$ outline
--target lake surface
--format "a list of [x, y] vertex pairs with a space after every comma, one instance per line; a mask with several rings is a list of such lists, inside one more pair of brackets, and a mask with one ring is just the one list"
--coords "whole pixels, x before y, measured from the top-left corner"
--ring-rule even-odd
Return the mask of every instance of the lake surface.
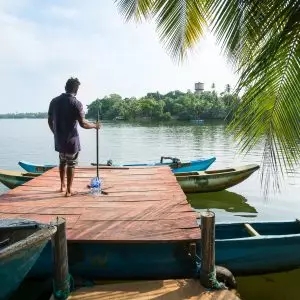
[[[100, 152], [99, 150], [100, 163], [104, 163], [111, 158], [115, 164], [137, 162], [148, 162], [159, 161], [161, 156], [176, 156], [182, 160], [186, 160], [216, 156], [217, 160], [209, 169], [237, 166], [241, 164], [256, 163], [261, 164], [262, 146], [258, 147], [246, 156], [240, 156], [230, 134], [225, 132], [225, 124], [218, 122], [207, 122], [201, 125], [180, 124], [170, 125], [151, 125], [104, 122], [99, 135]], [[260, 171], [255, 172], [250, 178], [238, 185], [222, 192], [190, 195], [188, 199], [193, 207], [200, 211], [207, 208], [212, 209], [216, 214], [216, 221], [233, 221], [254, 219], [265, 220], [282, 220], [300, 218], [300, 167], [283, 182], [280, 194], [271, 194], [268, 200], [264, 199], [260, 179]], [[47, 163], [58, 164], [58, 155], [53, 149], [53, 137], [47, 125], [47, 120], [34, 120], [28, 119], [14, 120], [0, 120], [0, 138], [1, 142], [0, 159], [0, 169], [22, 170], [17, 164], [19, 160], [25, 160], [37, 163]], [[239, 285], [238, 289], [243, 299], [248, 300], [281, 299], [300, 299], [300, 287], [295, 278], [300, 278], [300, 270], [292, 272], [252, 277], [238, 278]], [[80, 165], [89, 165], [96, 160], [96, 130], [85, 130], [80, 128], [82, 149], [79, 160]], [[8, 190], [0, 182], [0, 194]]]

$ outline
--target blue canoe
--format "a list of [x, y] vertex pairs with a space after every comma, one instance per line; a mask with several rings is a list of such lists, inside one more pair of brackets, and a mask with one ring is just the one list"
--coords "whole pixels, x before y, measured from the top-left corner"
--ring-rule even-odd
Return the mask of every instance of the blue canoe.
[[[130, 243], [110, 243], [106, 242], [98, 243], [86, 242], [76, 243], [69, 240], [68, 245], [69, 271], [72, 275], [88, 279], [128, 280], [143, 279], [194, 278], [198, 276], [197, 257], [190, 255], [189, 244], [195, 243], [198, 258], [201, 252], [199, 240], [181, 243], [176, 242]], [[283, 222], [221, 223], [216, 223], [216, 265], [227, 267], [235, 276], [265, 274], [295, 269], [300, 267], [300, 221], [285, 221]], [[47, 246], [29, 275], [33, 278], [50, 277], [52, 270], [52, 263], [49, 257], [51, 250], [51, 245]]]
[[[7, 299], [17, 290], [19, 286], [36, 262], [45, 246], [49, 243], [49, 239], [56, 231], [56, 227], [42, 224], [33, 221], [21, 219], [0, 219], [0, 280], [1, 284], [0, 293], [0, 299]], [[51, 252], [49, 256], [44, 259], [51, 259]]]
[[50, 164], [35, 164], [30, 162], [24, 161], [19, 161], [18, 163], [22, 168], [28, 172], [33, 173], [42, 173], [53, 168], [54, 167], [56, 167], [56, 165]]
[[[123, 164], [122, 166], [126, 167], [143, 166], [157, 166], [168, 165], [172, 169], [173, 173], [184, 172], [200, 171], [208, 169], [216, 159], [216, 157], [213, 157], [208, 159], [204, 159], [192, 160], [188, 162], [181, 162], [179, 159], [170, 157], [161, 157], [161, 158], [160, 162], [156, 163], [149, 163]], [[172, 161], [168, 162], [163, 162], [163, 159], [169, 159]]]
[[292, 270], [300, 267], [300, 221], [296, 219], [295, 221], [274, 221], [272, 222], [262, 221], [243, 223], [222, 223], [216, 224], [215, 239], [216, 237], [216, 264], [226, 267], [236, 276], [251, 275], [255, 275]]
[[[119, 166], [127, 166], [125, 167], [133, 166], [131, 167], [138, 166], [153, 166], [168, 165], [172, 169], [173, 173], [181, 172], [185, 172], [200, 171], [208, 169], [208, 167], [216, 161], [216, 157], [212, 157], [207, 159], [192, 160], [188, 162], [181, 162], [179, 159], [170, 157], [161, 157], [160, 162], [150, 163], [137, 163], [118, 165]], [[35, 164], [30, 162], [22, 161], [17, 162], [22, 168], [28, 172], [33, 173], [42, 173], [56, 166], [57, 165], [45, 164], [46, 165], [39, 164]], [[109, 165], [112, 166], [113, 164], [110, 159], [106, 164], [100, 164], [100, 166], [105, 166]], [[164, 163], [164, 159], [170, 161]], [[90, 165], [96, 165], [94, 162]]]

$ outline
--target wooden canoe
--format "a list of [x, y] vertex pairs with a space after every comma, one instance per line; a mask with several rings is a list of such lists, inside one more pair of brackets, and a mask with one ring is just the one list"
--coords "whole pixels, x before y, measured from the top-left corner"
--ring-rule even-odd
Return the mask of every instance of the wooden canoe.
[[[0, 295], [0, 299], [8, 299], [21, 283], [38, 259], [43, 249], [48, 243], [50, 238], [56, 231], [56, 227], [54, 226], [38, 223], [34, 221], [22, 219], [0, 219], [0, 277], [1, 284]], [[51, 254], [47, 259], [51, 260]]]
[[57, 166], [53, 164], [36, 164], [31, 162], [23, 161], [19, 161], [18, 163], [20, 167], [21, 167], [26, 171], [32, 173], [43, 173]]
[[266, 274], [276, 272], [281, 272], [296, 269], [300, 267], [300, 222], [297, 220], [277, 221], [251, 221], [247, 223], [239, 222], [217, 223], [215, 227], [215, 250], [216, 264], [227, 268], [236, 276]]
[[11, 189], [12, 189], [23, 184], [27, 182], [35, 177], [41, 175], [38, 173], [25, 173], [17, 171], [4, 170], [0, 169], [0, 182], [7, 187]]
[[[94, 243], [82, 242], [80, 243], [68, 243], [68, 254], [71, 274], [84, 278], [112, 280], [158, 279], [190, 277], [194, 278], [198, 277], [196, 262], [185, 257], [187, 244], [180, 245], [172, 243], [133, 243], [129, 244], [123, 243]], [[292, 270], [300, 267], [300, 222], [296, 220], [270, 221], [228, 222], [218, 222], [215, 226], [215, 253], [216, 265], [225, 267], [236, 276], [265, 274]], [[34, 278], [46, 278], [52, 275], [52, 263], [49, 259], [51, 252], [51, 243], [44, 249], [40, 258], [27, 276]], [[200, 245], [197, 240], [197, 256], [201, 255]]]
[[220, 169], [206, 171], [194, 172], [186, 172], [176, 173], [175, 175], [181, 187], [185, 193], [191, 193], [212, 192], [224, 190], [235, 185], [240, 183], [249, 177], [254, 172], [259, 169], [259, 165], [255, 164], [248, 164], [250, 165], [245, 165], [234, 168]]

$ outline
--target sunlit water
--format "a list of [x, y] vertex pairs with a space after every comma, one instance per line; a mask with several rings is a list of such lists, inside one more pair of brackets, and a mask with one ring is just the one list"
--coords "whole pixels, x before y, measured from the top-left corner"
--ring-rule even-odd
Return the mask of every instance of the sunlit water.
[[[246, 156], [239, 156], [232, 138], [229, 134], [225, 133], [225, 123], [205, 123], [201, 125], [178, 124], [174, 125], [156, 125], [128, 124], [120, 122], [111, 123], [105, 122], [99, 134], [99, 155], [101, 163], [105, 163], [108, 159], [112, 159], [115, 164], [130, 162], [148, 162], [159, 161], [161, 156], [175, 156], [184, 160], [216, 156], [217, 160], [210, 168], [234, 167], [241, 164], [256, 163], [261, 164], [262, 148], [258, 147]], [[270, 195], [268, 200], [264, 200], [260, 179], [260, 171], [256, 172], [244, 182], [223, 192], [191, 195], [188, 199], [194, 208], [200, 210], [211, 208], [216, 214], [216, 221], [245, 220], [253, 219], [266, 220], [282, 220], [300, 218], [300, 167], [293, 174], [283, 182], [280, 194]], [[0, 120], [0, 138], [1, 142], [0, 155], [0, 169], [22, 170], [17, 164], [19, 160], [25, 160], [37, 163], [58, 163], [58, 155], [53, 149], [53, 137], [47, 125], [47, 120]], [[243, 299], [249, 300], [280, 299], [300, 299], [300, 285], [296, 283], [300, 280], [300, 271], [254, 277], [239, 278], [239, 291]], [[80, 156], [80, 165], [88, 165], [96, 160], [96, 130], [80, 130], [82, 149]], [[0, 193], [8, 190], [0, 183]]]

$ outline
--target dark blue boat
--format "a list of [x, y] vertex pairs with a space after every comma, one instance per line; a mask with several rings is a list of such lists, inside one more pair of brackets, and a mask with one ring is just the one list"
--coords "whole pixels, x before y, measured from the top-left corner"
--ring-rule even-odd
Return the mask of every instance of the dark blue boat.
[[[161, 242], [149, 243], [87, 243], [83, 242], [77, 243], [68, 242], [69, 270], [72, 275], [90, 279], [100, 279], [123, 280], [146, 279], [189, 278], [194, 278], [198, 276], [199, 262], [195, 256], [191, 255], [190, 242], [194, 242], [196, 246], [195, 253], [200, 258], [200, 240], [185, 242], [171, 242], [165, 243]], [[239, 223], [216, 223], [216, 264], [227, 268], [236, 276], [262, 274], [295, 269], [300, 267], [300, 221], [286, 221], [284, 222], [263, 222]], [[49, 244], [43, 251], [36, 264], [29, 273], [29, 277], [51, 277], [52, 262], [49, 258], [51, 254], [51, 248]]]
[[300, 267], [300, 223], [298, 219], [294, 221], [278, 221], [274, 222], [262, 221], [243, 223], [222, 223], [216, 224], [216, 230], [215, 234], [216, 242], [216, 264], [228, 268], [235, 276], [250, 275], [255, 275], [292, 270]]
[[[50, 238], [56, 231], [56, 227], [42, 224], [33, 221], [21, 219], [10, 219], [6, 220], [0, 220], [0, 280], [1, 284], [0, 293], [0, 299], [8, 299], [12, 293], [16, 290], [36, 262]], [[51, 252], [49, 258], [51, 257]]]

